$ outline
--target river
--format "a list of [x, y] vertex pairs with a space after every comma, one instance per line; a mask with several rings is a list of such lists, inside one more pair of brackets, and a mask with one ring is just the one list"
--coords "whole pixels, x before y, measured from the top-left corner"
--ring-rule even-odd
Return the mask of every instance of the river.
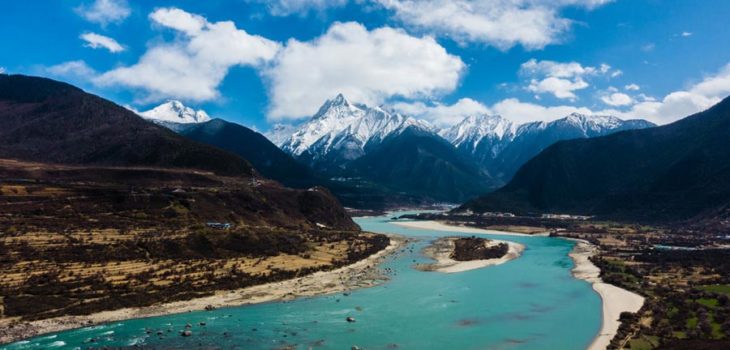
[[[348, 293], [254, 305], [130, 320], [46, 335], [5, 346], [0, 349], [79, 349], [109, 347], [139, 347], [151, 349], [350, 349], [354, 346], [365, 349], [585, 349], [596, 335], [601, 325], [601, 300], [587, 282], [573, 278], [570, 272], [574, 262], [567, 256], [575, 243], [556, 238], [488, 235], [493, 238], [517, 242], [527, 246], [521, 257], [501, 265], [452, 274], [418, 271], [411, 266], [428, 261], [419, 251], [435, 238], [447, 235], [468, 235], [459, 233], [406, 228], [395, 225], [388, 219], [392, 214], [385, 217], [356, 218], [363, 230], [404, 235], [418, 239], [399, 254], [386, 260], [381, 267], [392, 269], [391, 280], [381, 285]], [[188, 323], [193, 325], [193, 337], [182, 337], [177, 334]], [[347, 322], [346, 317], [353, 317], [356, 322]], [[164, 337], [155, 335], [162, 330]]]

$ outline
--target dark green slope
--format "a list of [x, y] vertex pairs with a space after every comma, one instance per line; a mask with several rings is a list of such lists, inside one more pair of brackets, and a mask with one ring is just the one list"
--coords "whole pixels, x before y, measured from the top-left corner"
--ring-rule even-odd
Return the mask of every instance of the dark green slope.
[[603, 137], [567, 141], [556, 143], [525, 164], [505, 187], [465, 204], [461, 208], [479, 211], [511, 211], [519, 213], [538, 212], [558, 212], [588, 214], [619, 218], [669, 221], [685, 219], [726, 206], [730, 201], [730, 99], [726, 98], [714, 107], [671, 124], [655, 128], [622, 132]]
[[300, 163], [284, 152], [262, 135], [252, 130], [238, 124], [232, 123], [219, 119], [215, 119], [208, 122], [197, 124], [184, 124], [174, 127], [179, 133], [191, 139], [218, 147], [238, 155], [250, 162], [256, 170], [266, 177], [276, 180], [288, 186], [298, 188], [324, 184], [325, 180], [319, 178], [306, 166]]
[[211, 171], [221, 175], [252, 175], [253, 170], [247, 161], [220, 149], [189, 140], [167, 129], [144, 120], [132, 112], [107, 100], [87, 93], [68, 84], [44, 78], [15, 75], [0, 75], [0, 158], [9, 158], [50, 163], [189, 168]]
[[462, 157], [452, 145], [438, 136], [410, 126], [400, 134], [391, 136], [375, 149], [347, 165], [347, 170], [353, 173], [384, 185], [393, 190], [426, 197], [442, 201], [462, 201], [477, 195], [489, 189], [487, 181], [489, 177], [483, 173], [470, 161]]

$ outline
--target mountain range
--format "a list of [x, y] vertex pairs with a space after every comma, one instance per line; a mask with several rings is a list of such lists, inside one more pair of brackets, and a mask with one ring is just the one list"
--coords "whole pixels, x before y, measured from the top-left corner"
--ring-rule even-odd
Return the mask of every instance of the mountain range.
[[295, 127], [279, 125], [268, 135], [270, 139], [279, 141], [279, 146], [297, 160], [330, 177], [366, 180], [379, 184], [393, 191], [428, 197], [434, 200], [457, 202], [465, 200], [500, 186], [509, 181], [520, 166], [547, 147], [560, 140], [600, 136], [623, 130], [653, 127], [652, 123], [642, 120], [625, 121], [612, 116], [590, 116], [575, 114], [550, 122], [535, 122], [518, 125], [500, 116], [483, 115], [466, 117], [454, 126], [440, 129], [427, 122], [395, 112], [386, 107], [373, 107], [351, 102], [341, 94], [325, 102], [312, 118]]
[[460, 209], [478, 212], [493, 211], [509, 211], [522, 214], [553, 212], [604, 216], [618, 218], [667, 221], [687, 219], [706, 214], [717, 215], [718, 211], [727, 214], [730, 201], [730, 97], [709, 109], [670, 124], [659, 127], [615, 133], [607, 136], [558, 142], [527, 162], [507, 185], [496, 191], [464, 204]]
[[[246, 158], [264, 175], [293, 187], [305, 187], [317, 184], [331, 188], [338, 197], [349, 205], [370, 206], [413, 204], [437, 201], [460, 202], [497, 188], [507, 182], [522, 164], [555, 142], [566, 139], [596, 137], [624, 130], [645, 128], [655, 126], [644, 120], [624, 120], [610, 116], [590, 116], [575, 114], [550, 122], [535, 122], [518, 125], [501, 116], [483, 115], [466, 117], [454, 126], [439, 129], [428, 122], [395, 112], [386, 107], [374, 107], [352, 102], [341, 94], [324, 103], [310, 119], [298, 125], [278, 124], [266, 136], [267, 140], [260, 134], [242, 126], [220, 120], [210, 121], [205, 111], [196, 111], [177, 101], [169, 101], [149, 111], [140, 113], [145, 118], [172, 129], [194, 140], [216, 146]], [[370, 195], [374, 199], [362, 201]]]
[[625, 130], [650, 128], [656, 125], [644, 120], [623, 120], [613, 116], [587, 115], [573, 113], [563, 118], [548, 122], [544, 121], [531, 122], [518, 125], [500, 116], [485, 115], [468, 117], [452, 127], [441, 130], [439, 134], [448, 140], [463, 154], [471, 157], [481, 166], [488, 171], [500, 185], [510, 180], [519, 167], [549, 146], [559, 141], [572, 139], [597, 137]]

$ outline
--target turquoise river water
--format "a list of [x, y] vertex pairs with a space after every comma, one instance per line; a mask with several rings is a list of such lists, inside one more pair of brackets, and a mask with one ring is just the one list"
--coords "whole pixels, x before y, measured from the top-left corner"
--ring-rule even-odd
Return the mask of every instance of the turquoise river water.
[[[390, 223], [389, 217], [356, 218], [363, 230], [404, 235], [418, 239], [399, 254], [386, 260], [381, 266], [393, 269], [390, 281], [378, 286], [354, 291], [347, 296], [341, 293], [285, 302], [278, 302], [123, 321], [46, 335], [0, 347], [4, 350], [33, 349], [120, 349], [351, 349], [352, 345], [364, 349], [585, 349], [596, 335], [601, 325], [601, 300], [588, 283], [571, 277], [572, 261], [568, 255], [574, 243], [556, 238], [488, 235], [492, 238], [514, 241], [525, 245], [526, 249], [520, 258], [501, 265], [452, 274], [418, 271], [412, 265], [430, 261], [419, 253], [434, 238], [447, 235], [466, 235], [455, 232], [435, 231], [404, 228]], [[188, 323], [193, 325], [191, 337], [181, 337], [178, 333]], [[356, 323], [345, 322], [347, 316], [355, 317]], [[165, 332], [162, 337], [156, 335], [158, 330]]]

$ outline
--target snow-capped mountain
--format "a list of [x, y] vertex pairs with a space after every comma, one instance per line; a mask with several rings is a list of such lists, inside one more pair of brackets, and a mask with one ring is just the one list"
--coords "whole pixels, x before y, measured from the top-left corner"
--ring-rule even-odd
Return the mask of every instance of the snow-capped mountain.
[[474, 148], [458, 148], [468, 152], [495, 177], [508, 181], [522, 165], [551, 145], [559, 141], [580, 138], [589, 138], [602, 136], [624, 130], [648, 128], [656, 125], [644, 120], [623, 120], [613, 116], [591, 115], [585, 115], [574, 113], [563, 118], [548, 122], [541, 121], [527, 123], [514, 127], [512, 137], [503, 137], [500, 142], [493, 145], [491, 139], [487, 139]]
[[183, 124], [209, 122], [211, 119], [205, 111], [201, 110], [195, 110], [186, 106], [179, 101], [174, 100], [170, 100], [150, 110], [138, 113], [139, 115], [146, 119], [159, 123], [178, 123]]
[[460, 122], [449, 128], [442, 129], [439, 134], [464, 153], [473, 154], [478, 152], [482, 153], [486, 153], [495, 158], [507, 144], [514, 138], [517, 126], [509, 120], [498, 115], [479, 115], [477, 116], [469, 116], [465, 118]]
[[311, 164], [323, 162], [336, 163], [357, 159], [365, 154], [368, 148], [378, 144], [390, 136], [398, 134], [411, 127], [435, 133], [434, 128], [426, 122], [399, 114], [387, 111], [380, 107], [371, 107], [361, 104], [352, 103], [341, 94], [334, 98], [326, 101], [316, 114], [308, 121], [299, 126], [290, 137], [281, 143], [282, 149], [297, 158]]
[[600, 136], [623, 130], [651, 127], [651, 123], [642, 120], [626, 121], [610, 116], [592, 116], [573, 114], [552, 122], [535, 122], [518, 125], [498, 115], [480, 115], [467, 117], [454, 126], [439, 130], [427, 122], [400, 114], [383, 107], [372, 107], [348, 101], [343, 95], [327, 100], [311, 119], [295, 127], [279, 125], [266, 135], [296, 159], [334, 178], [363, 179], [402, 193], [423, 195], [427, 193], [442, 200], [460, 200], [503, 184], [527, 161], [554, 143], [562, 140]]
[[269, 131], [264, 134], [270, 141], [281, 148], [282, 145], [291, 138], [292, 134], [297, 130], [297, 125], [289, 124], [275, 124]]

